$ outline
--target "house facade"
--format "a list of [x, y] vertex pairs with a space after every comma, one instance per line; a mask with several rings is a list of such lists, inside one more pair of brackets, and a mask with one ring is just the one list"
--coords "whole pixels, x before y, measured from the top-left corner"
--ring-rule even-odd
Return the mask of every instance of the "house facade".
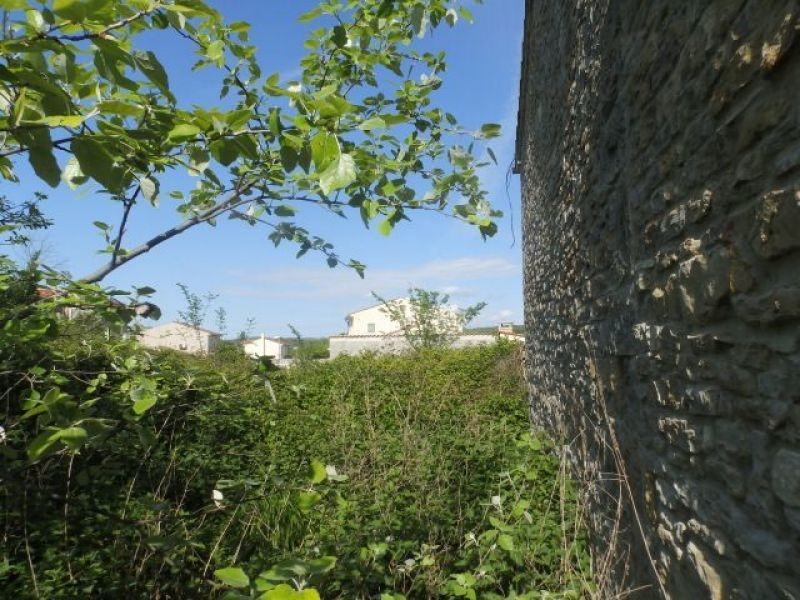
[[[391, 317], [383, 304], [378, 304], [348, 314], [346, 318], [347, 328], [346, 336], [381, 336], [399, 333], [402, 325]], [[403, 310], [407, 315], [410, 310], [410, 302], [405, 298], [388, 301], [396, 307]]]
[[163, 348], [198, 354], [207, 354], [213, 351], [218, 345], [221, 339], [221, 334], [202, 328], [198, 328], [181, 322], [171, 322], [145, 329], [139, 337], [140, 344], [152, 348]]
[[[402, 324], [392, 318], [384, 305], [380, 304], [347, 314], [346, 321], [348, 328], [345, 334], [329, 337], [330, 359], [342, 355], [356, 355], [367, 352], [396, 354], [412, 350], [404, 334]], [[445, 324], [452, 319], [453, 331], [462, 331], [454, 339], [452, 347], [459, 348], [495, 343], [500, 337], [517, 341], [524, 341], [524, 337], [514, 333], [512, 329], [500, 327], [497, 332], [477, 333], [464, 333], [457, 310], [453, 308], [448, 308], [440, 321]], [[404, 311], [408, 322], [413, 322], [412, 307], [408, 297], [390, 301], [395, 307]]]
[[285, 361], [288, 357], [288, 344], [279, 338], [268, 337], [262, 333], [260, 337], [242, 340], [242, 346], [244, 353], [253, 358], [268, 358], [275, 364], [279, 364]]

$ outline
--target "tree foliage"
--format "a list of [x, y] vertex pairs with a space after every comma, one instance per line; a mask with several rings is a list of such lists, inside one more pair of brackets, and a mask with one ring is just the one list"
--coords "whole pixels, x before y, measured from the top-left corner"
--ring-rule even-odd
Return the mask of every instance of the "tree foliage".
[[[474, 141], [499, 136], [499, 126], [489, 123], [472, 132], [460, 127], [455, 117], [433, 102], [447, 64], [443, 53], [416, 50], [416, 44], [438, 26], [472, 18], [467, 8], [453, 0], [324, 0], [299, 20], [317, 23], [305, 45], [309, 52], [301, 61], [302, 75], [295, 81], [261, 70], [246, 22], [226, 22], [218, 11], [202, 0], [48, 0], [44, 2], [0, 0], [4, 26], [0, 57], [0, 176], [14, 182], [19, 161], [26, 159], [38, 177], [50, 187], [93, 185], [119, 206], [119, 224], [95, 223], [105, 233], [108, 262], [84, 280], [96, 282], [118, 267], [192, 227], [226, 217], [266, 227], [275, 246], [287, 240], [298, 245], [298, 256], [312, 250], [322, 253], [331, 267], [343, 263], [362, 273], [364, 264], [339, 257], [332, 244], [308, 230], [298, 216], [306, 205], [340, 216], [354, 213], [385, 235], [416, 210], [441, 212], [476, 225], [484, 236], [495, 233], [494, 211], [480, 183]], [[143, 34], [168, 36], [176, 51], [196, 53], [195, 71], [211, 69], [220, 74], [220, 100], [211, 106], [196, 106], [172, 87], [170, 74], [154, 52], [144, 49]], [[130, 212], [163, 202], [173, 205], [182, 220], [152, 238], [130, 245], [126, 236]], [[186, 189], [162, 189], [169, 173], [187, 173], [195, 179]]]
[[408, 289], [408, 298], [387, 300], [373, 293], [374, 297], [383, 304], [382, 310], [398, 325], [403, 335], [411, 348], [418, 351], [423, 349], [444, 348], [451, 346], [462, 332], [466, 325], [476, 318], [486, 305], [484, 301], [462, 309], [450, 305], [450, 296], [436, 291], [413, 288]]

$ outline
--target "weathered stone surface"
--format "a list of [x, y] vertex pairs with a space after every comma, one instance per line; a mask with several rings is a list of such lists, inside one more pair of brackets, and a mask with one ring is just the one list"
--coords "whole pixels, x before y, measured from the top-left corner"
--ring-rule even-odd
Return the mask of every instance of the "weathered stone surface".
[[[660, 588], [671, 598], [800, 598], [800, 335], [800, 53], [799, 0], [709, 0], [702, 2], [615, 0], [528, 0], [517, 146], [517, 170], [522, 174], [528, 371], [534, 420], [573, 443], [568, 450], [581, 479], [592, 483], [589, 497], [595, 552], [602, 555], [612, 532], [618, 495], [625, 506], [615, 558], [618, 590], [648, 586], [633, 597], [657, 597]], [[636, 511], [612, 474], [627, 472]]]
[[762, 325], [773, 324], [796, 319], [800, 316], [800, 287], [788, 287], [784, 288], [773, 289], [756, 296], [741, 296], [734, 304], [737, 315], [746, 322]]
[[777, 496], [785, 503], [794, 507], [800, 507], [800, 452], [784, 449], [777, 451], [773, 464], [772, 471], [772, 486]]
[[754, 240], [755, 251], [766, 257], [775, 257], [793, 249], [800, 248], [800, 190], [794, 189], [783, 189], [766, 193], [759, 203], [757, 215], [757, 234]]
[[695, 566], [696, 571], [706, 588], [706, 597], [712, 600], [724, 600], [727, 596], [725, 586], [723, 580], [718, 571], [709, 561], [704, 551], [692, 541], [687, 546], [688, 555]]

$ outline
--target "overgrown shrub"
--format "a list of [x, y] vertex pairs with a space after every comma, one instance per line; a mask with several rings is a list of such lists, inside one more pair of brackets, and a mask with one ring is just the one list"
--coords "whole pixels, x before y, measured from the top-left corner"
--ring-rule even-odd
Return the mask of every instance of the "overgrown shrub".
[[[574, 496], [548, 443], [529, 434], [517, 347], [507, 344], [474, 349], [423, 352], [410, 356], [346, 357], [269, 374], [234, 348], [208, 357], [146, 351], [109, 331], [132, 315], [96, 288], [50, 279], [61, 293], [42, 300], [36, 289], [46, 274], [5, 265], [0, 270], [0, 381], [3, 385], [0, 502], [3, 537], [0, 588], [7, 597], [195, 598], [208, 595], [323, 598], [539, 598], [544, 593], [580, 595], [588, 571]], [[59, 316], [66, 304], [93, 308], [74, 321]]]

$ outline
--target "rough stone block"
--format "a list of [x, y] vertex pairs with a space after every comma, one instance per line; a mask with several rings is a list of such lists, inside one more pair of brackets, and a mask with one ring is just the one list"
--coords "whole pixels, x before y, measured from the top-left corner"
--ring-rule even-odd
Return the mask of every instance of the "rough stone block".
[[618, 561], [631, 569], [617, 573], [620, 596], [641, 584], [648, 599], [662, 582], [669, 598], [743, 600], [799, 597], [800, 562], [800, 344], [800, 118], [795, 97], [800, 86], [800, 0], [710, 0], [703, 2], [615, 0], [538, 2], [527, 16], [517, 158], [522, 172], [526, 322], [530, 334], [528, 372], [538, 422], [576, 442], [579, 477], [598, 484], [589, 509], [594, 549], [605, 551], [618, 488], [608, 446], [608, 425], [615, 428], [656, 566], [647, 561], [638, 526], [626, 512], [617, 540]]
[[679, 287], [682, 303], [684, 316], [688, 319], [695, 322], [706, 322], [712, 320], [718, 313], [718, 308], [722, 300], [729, 295], [729, 280], [730, 262], [720, 251], [711, 255], [699, 255], [682, 262], [679, 268]]
[[707, 593], [707, 597], [711, 600], [725, 600], [727, 597], [727, 587], [718, 569], [714, 564], [714, 559], [710, 556], [710, 552], [703, 549], [692, 541], [687, 544], [687, 552], [699, 578], [705, 585]]
[[737, 315], [746, 322], [761, 325], [771, 325], [796, 319], [800, 316], [800, 287], [785, 287], [783, 288], [773, 289], [759, 295], [738, 296], [734, 299], [733, 304]]
[[789, 506], [796, 507], [800, 507], [800, 452], [787, 449], [781, 449], [776, 454], [773, 461], [772, 470], [772, 487], [776, 496]]
[[758, 254], [767, 258], [773, 258], [800, 247], [800, 190], [784, 189], [769, 192], [762, 197], [757, 210], [756, 221], [756, 234], [753, 239], [753, 247]]

